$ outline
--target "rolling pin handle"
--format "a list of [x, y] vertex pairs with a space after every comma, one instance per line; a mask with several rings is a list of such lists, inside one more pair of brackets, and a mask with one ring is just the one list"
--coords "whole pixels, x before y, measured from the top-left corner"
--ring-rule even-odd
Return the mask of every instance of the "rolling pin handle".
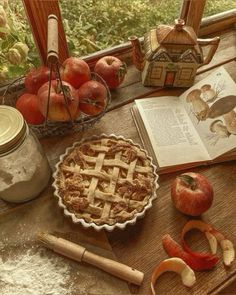
[[116, 261], [99, 256], [86, 250], [82, 258], [82, 261], [93, 265], [113, 275], [129, 282], [137, 285], [141, 285], [143, 281], [144, 275], [143, 273], [135, 269], [123, 264]]

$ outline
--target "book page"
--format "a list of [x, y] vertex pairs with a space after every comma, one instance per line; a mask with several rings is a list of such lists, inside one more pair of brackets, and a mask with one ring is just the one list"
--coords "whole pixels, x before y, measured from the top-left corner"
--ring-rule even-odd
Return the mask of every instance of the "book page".
[[214, 159], [236, 148], [236, 85], [230, 76], [223, 67], [222, 66], [204, 79], [193, 86], [180, 96], [180, 99], [183, 103], [194, 126], [212, 159]]
[[210, 159], [209, 155], [204, 147], [198, 134], [192, 125], [192, 124], [183, 105], [178, 97], [156, 97], [154, 98], [147, 98], [135, 100], [136, 105], [142, 118], [144, 124], [147, 131], [160, 168], [161, 167], [169, 166], [208, 160]]

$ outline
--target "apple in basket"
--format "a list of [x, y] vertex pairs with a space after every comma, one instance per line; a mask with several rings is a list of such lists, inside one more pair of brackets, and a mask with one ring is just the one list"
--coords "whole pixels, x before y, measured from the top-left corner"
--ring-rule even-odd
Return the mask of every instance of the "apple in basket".
[[68, 57], [63, 63], [60, 69], [60, 71], [61, 79], [71, 84], [74, 88], [78, 88], [84, 83], [90, 80], [91, 78], [91, 74], [90, 69], [87, 63], [83, 60], [79, 58], [75, 57]]
[[[25, 87], [28, 93], [37, 94], [38, 91], [41, 86], [48, 81], [49, 81], [50, 73], [50, 71], [48, 67], [44, 66], [40, 66], [39, 68], [35, 68], [30, 70], [27, 74], [24, 81]], [[55, 74], [53, 71], [52, 74], [51, 80], [56, 79]]]
[[94, 72], [101, 76], [105, 81], [110, 89], [114, 89], [118, 87], [123, 81], [127, 72], [127, 68], [126, 63], [114, 56], [105, 56], [101, 58], [97, 61], [97, 62], [94, 69]]
[[[50, 98], [48, 103], [49, 81], [42, 86], [41, 86], [38, 92], [39, 108], [42, 114], [46, 117], [48, 107], [48, 119], [52, 121], [68, 121], [72, 119], [74, 120], [78, 117], [79, 111], [78, 107], [79, 101], [78, 94], [76, 90], [69, 83], [62, 81], [62, 86], [59, 80], [51, 80]], [[64, 95], [63, 93], [64, 90]]]
[[77, 90], [79, 98], [79, 109], [84, 113], [90, 115], [96, 115], [100, 113], [104, 110], [106, 104], [107, 90], [105, 86], [99, 82], [94, 80], [91, 80], [85, 83]]
[[16, 109], [18, 109], [20, 111], [27, 123], [35, 125], [41, 124], [45, 121], [45, 117], [42, 114], [39, 109], [38, 101], [38, 97], [35, 94], [25, 93], [18, 98], [16, 102]]

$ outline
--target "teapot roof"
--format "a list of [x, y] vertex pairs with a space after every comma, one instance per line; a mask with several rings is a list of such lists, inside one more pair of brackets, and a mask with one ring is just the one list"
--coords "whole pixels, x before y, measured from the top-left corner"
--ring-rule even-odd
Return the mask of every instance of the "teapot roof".
[[159, 25], [156, 30], [157, 38], [158, 43], [162, 45], [173, 44], [197, 45], [197, 37], [192, 27], [188, 26], [185, 26], [185, 24], [184, 20], [180, 19], [176, 20], [175, 19], [175, 24], [174, 26], [166, 25]]

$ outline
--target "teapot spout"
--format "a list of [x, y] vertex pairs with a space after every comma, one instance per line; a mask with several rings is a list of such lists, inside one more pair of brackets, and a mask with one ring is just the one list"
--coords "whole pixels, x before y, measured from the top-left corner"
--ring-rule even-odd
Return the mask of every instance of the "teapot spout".
[[142, 51], [141, 45], [139, 40], [138, 37], [134, 36], [129, 37], [129, 39], [131, 43], [132, 47], [132, 56], [133, 62], [137, 69], [141, 71], [143, 70], [145, 62], [144, 55]]

